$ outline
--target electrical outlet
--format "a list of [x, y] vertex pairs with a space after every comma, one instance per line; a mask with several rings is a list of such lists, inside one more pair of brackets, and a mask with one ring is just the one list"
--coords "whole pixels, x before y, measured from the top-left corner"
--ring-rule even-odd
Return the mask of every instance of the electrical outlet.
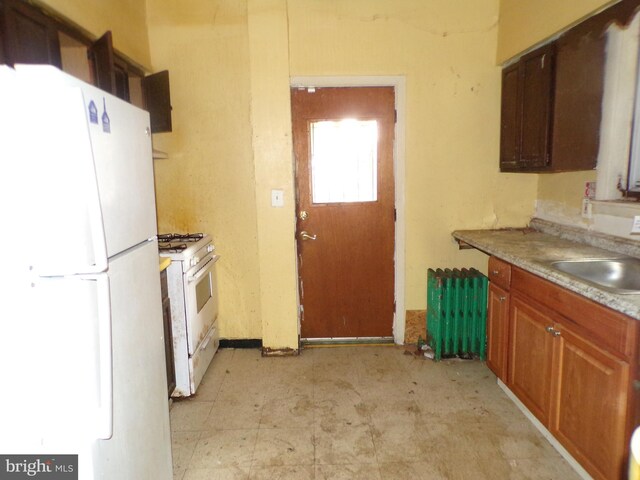
[[592, 217], [592, 204], [589, 199], [590, 198], [584, 198], [582, 202], [582, 210], [581, 214], [583, 218], [587, 219], [591, 219]]

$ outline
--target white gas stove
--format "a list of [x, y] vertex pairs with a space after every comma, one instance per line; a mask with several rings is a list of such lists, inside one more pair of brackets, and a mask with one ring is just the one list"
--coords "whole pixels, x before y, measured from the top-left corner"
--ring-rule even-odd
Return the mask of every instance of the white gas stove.
[[215, 253], [215, 248], [209, 235], [199, 233], [195, 234], [158, 234], [159, 255], [171, 258], [172, 262], [167, 271], [168, 288], [171, 305], [173, 342], [176, 377], [176, 387], [172, 397], [189, 396], [194, 394], [219, 345], [219, 333], [217, 320], [218, 310], [218, 301], [217, 282], [215, 265], [219, 258]]

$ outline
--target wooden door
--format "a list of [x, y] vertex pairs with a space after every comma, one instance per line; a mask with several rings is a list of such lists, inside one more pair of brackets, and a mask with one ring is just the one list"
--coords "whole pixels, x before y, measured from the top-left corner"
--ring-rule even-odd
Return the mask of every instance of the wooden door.
[[556, 339], [559, 344], [559, 356], [558, 374], [560, 379], [555, 409], [550, 430], [580, 463], [596, 478], [621, 478], [626, 466], [625, 455], [625, 435], [629, 373], [629, 364], [604, 351], [592, 343], [574, 334], [565, 328]]
[[[395, 211], [393, 167], [393, 150], [395, 115], [394, 89], [389, 87], [344, 88], [292, 89], [293, 144], [296, 161], [297, 215], [297, 238], [300, 300], [302, 309], [301, 338], [387, 337], [392, 335], [394, 312], [394, 233]], [[364, 140], [374, 128], [378, 136], [371, 145]], [[327, 165], [333, 165], [336, 170], [330, 171]]]
[[496, 285], [492, 283], [489, 287], [487, 329], [487, 365], [503, 382], [507, 381], [508, 327], [509, 325], [509, 293]]
[[508, 386], [534, 415], [546, 426], [548, 424], [551, 400], [553, 353], [553, 336], [547, 331], [547, 327], [552, 327], [555, 323], [553, 319], [532, 306], [530, 300], [526, 300], [516, 293], [512, 293], [510, 301], [510, 319], [510, 355], [508, 369]]

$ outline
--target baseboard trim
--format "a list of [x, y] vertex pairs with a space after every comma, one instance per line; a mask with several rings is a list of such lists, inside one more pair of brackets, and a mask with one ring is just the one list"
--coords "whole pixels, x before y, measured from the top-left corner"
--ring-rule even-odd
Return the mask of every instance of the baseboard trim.
[[247, 349], [258, 349], [262, 348], [262, 339], [220, 339], [219, 348], [224, 348]]
[[286, 348], [278, 348], [262, 347], [262, 357], [277, 357], [294, 356], [298, 356], [300, 353], [300, 349]]

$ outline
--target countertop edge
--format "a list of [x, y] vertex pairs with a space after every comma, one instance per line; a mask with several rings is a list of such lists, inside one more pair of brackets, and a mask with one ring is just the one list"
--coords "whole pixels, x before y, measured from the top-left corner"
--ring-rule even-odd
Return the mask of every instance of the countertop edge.
[[[640, 320], [640, 295], [622, 295], [609, 292], [553, 269], [538, 261], [526, 259], [519, 255], [511, 254], [503, 249], [480, 241], [474, 238], [473, 234], [486, 234], [491, 232], [498, 236], [502, 232], [513, 232], [519, 229], [507, 230], [457, 230], [452, 233], [453, 238], [463, 242], [488, 255], [494, 256], [511, 264], [538, 276], [616, 311], [626, 314], [636, 320]], [[621, 255], [617, 252], [612, 252], [612, 255]], [[554, 235], [539, 232], [542, 235]], [[531, 229], [520, 229], [524, 232]], [[579, 245], [583, 245], [578, 242], [573, 242]]]
[[159, 257], [159, 271], [161, 272], [167, 269], [171, 263], [171, 259], [167, 257]]

